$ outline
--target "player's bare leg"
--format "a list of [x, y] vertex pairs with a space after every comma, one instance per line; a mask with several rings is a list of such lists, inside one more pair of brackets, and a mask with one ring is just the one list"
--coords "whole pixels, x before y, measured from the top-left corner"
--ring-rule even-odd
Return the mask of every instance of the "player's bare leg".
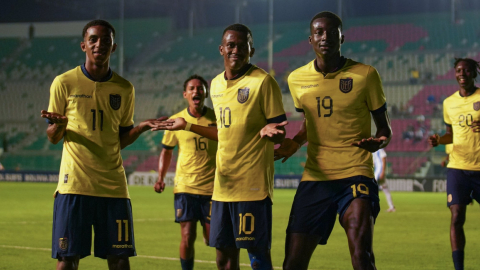
[[188, 269], [188, 270], [193, 269], [195, 252], [194, 245], [197, 235], [197, 221], [186, 221], [184, 222], [180, 222], [181, 230], [180, 256], [181, 265], [183, 270]]
[[56, 270], [78, 270], [79, 264], [79, 256], [73, 256], [71, 257], [60, 257], [57, 262]]
[[204, 223], [203, 226], [203, 231], [204, 243], [208, 246], [209, 246], [210, 224], [208, 223]]
[[465, 235], [463, 227], [466, 219], [466, 205], [455, 204], [450, 206], [451, 214], [450, 238], [451, 242], [452, 254], [454, 262], [455, 269], [463, 269], [464, 255], [464, 250], [466, 242]]
[[239, 255], [240, 249], [239, 249], [235, 247], [229, 247], [227, 248], [217, 248], [216, 251], [216, 258], [217, 266], [218, 270], [238, 270], [240, 269], [239, 264]]
[[374, 225], [371, 204], [369, 200], [358, 198], [353, 200], [344, 215], [341, 221], [341, 224], [347, 235], [353, 268], [356, 270], [372, 270], [376, 269], [375, 265], [375, 261], [372, 244], [373, 242], [373, 233]]
[[130, 270], [129, 258], [125, 256], [117, 256], [109, 255], [108, 254], [107, 259], [109, 270]]
[[283, 263], [283, 270], [305, 270], [307, 269], [312, 255], [320, 240], [320, 236], [301, 233], [287, 233], [285, 247], [285, 259]]

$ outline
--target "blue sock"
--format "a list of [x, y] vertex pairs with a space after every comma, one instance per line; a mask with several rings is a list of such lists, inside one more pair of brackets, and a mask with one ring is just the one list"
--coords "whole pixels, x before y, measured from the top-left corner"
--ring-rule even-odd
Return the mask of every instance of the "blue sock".
[[185, 260], [180, 258], [182, 270], [193, 270], [194, 262], [194, 258], [189, 259]]
[[452, 252], [453, 261], [455, 269], [456, 270], [464, 270], [464, 251], [461, 250], [457, 250]]
[[251, 265], [252, 269], [259, 270], [271, 270], [272, 268], [272, 266], [267, 258], [261, 258], [263, 257], [262, 254], [253, 254], [249, 252], [248, 254], [251, 262]]

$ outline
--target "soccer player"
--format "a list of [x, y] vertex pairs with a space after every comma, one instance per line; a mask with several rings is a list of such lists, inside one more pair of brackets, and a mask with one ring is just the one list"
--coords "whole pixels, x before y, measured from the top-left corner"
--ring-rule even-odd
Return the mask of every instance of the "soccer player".
[[465, 235], [463, 226], [465, 222], [466, 214], [466, 206], [474, 199], [480, 203], [480, 92], [475, 85], [475, 80], [480, 70], [479, 62], [468, 58], [459, 58], [454, 62], [455, 76], [460, 89], [443, 101], [443, 109], [444, 120], [446, 124], [446, 133], [440, 137], [437, 133], [429, 137], [429, 144], [434, 147], [440, 144], [448, 144], [453, 143], [453, 147], [449, 156], [447, 176], [447, 205], [450, 209], [451, 213], [450, 238], [452, 251], [453, 262], [456, 270], [464, 269], [464, 261]]
[[270, 254], [271, 243], [274, 158], [274, 143], [281, 143], [285, 136], [286, 117], [283, 107], [281, 92], [277, 83], [267, 72], [250, 63], [250, 59], [254, 54], [252, 31], [246, 26], [241, 24], [232, 24], [224, 30], [219, 48], [220, 54], [223, 56], [225, 71], [214, 78], [211, 84], [211, 96], [216, 116], [217, 127], [206, 127], [189, 122], [182, 118], [166, 121], [162, 128], [173, 130], [187, 130], [214, 140], [218, 140], [217, 165], [214, 183], [210, 237], [210, 246], [217, 248], [217, 269], [239, 269], [239, 248], [247, 248], [253, 269], [273, 269]]
[[381, 190], [384, 192], [389, 208], [385, 211], [390, 212], [394, 212], [396, 211], [395, 207], [393, 203], [392, 197], [387, 185], [385, 176], [386, 174], [386, 163], [387, 165], [386, 159], [387, 155], [384, 149], [379, 149], [379, 150], [373, 153], [374, 174], [375, 178], [380, 186]]
[[[342, 21], [336, 14], [329, 12], [320, 12], [311, 19], [309, 41], [316, 56], [314, 60], [292, 72], [288, 80], [289, 88], [297, 111], [303, 112], [305, 118], [301, 130], [291, 139], [285, 139], [281, 146], [275, 152], [276, 159], [287, 159], [308, 141], [308, 155], [303, 175], [295, 196], [287, 229], [284, 269], [307, 269], [312, 254], [318, 244], [326, 244], [335, 222], [335, 218], [339, 213], [339, 220], [347, 235], [353, 269], [376, 269], [372, 246], [374, 222], [379, 210], [378, 185], [374, 179], [372, 153], [387, 145], [391, 136], [391, 130], [386, 108], [386, 102], [380, 78], [376, 70], [372, 67], [341, 56], [340, 49], [344, 41], [342, 30]], [[371, 137], [371, 118], [371, 114], [377, 126], [376, 137]]]
[[141, 133], [154, 127], [156, 122], [167, 119], [147, 120], [134, 127], [133, 117], [134, 109], [134, 89], [132, 84], [111, 70], [109, 66], [110, 57], [117, 47], [114, 42], [115, 30], [111, 24], [102, 20], [95, 20], [86, 24], [82, 32], [83, 40], [80, 44], [82, 50], [86, 55], [86, 63], [56, 77], [51, 85], [48, 111], [42, 110], [41, 117], [46, 118], [49, 123], [47, 130], [48, 139], [55, 145], [63, 138], [63, 153], [58, 186], [55, 192], [52, 244], [52, 257], [57, 259], [57, 269], [78, 269], [80, 259], [90, 255], [92, 234], [92, 224], [95, 232], [94, 251], [96, 257], [107, 259], [109, 269], [130, 269], [129, 257], [136, 256], [134, 238], [131, 205], [120, 150], [135, 141]]
[[[164, 179], [170, 164], [174, 147], [178, 144], [179, 152], [175, 177], [174, 193], [175, 197], [174, 201], [176, 217], [175, 222], [180, 223], [181, 229], [180, 259], [182, 270], [192, 270], [194, 263], [194, 245], [196, 238], [197, 220], [202, 223], [205, 243], [208, 245], [210, 226], [210, 214], [211, 198], [213, 191], [213, 184], [215, 173], [215, 160], [217, 148], [217, 142], [187, 131], [181, 131], [175, 132], [166, 130], [162, 142], [163, 149], [160, 154], [158, 171], [159, 177], [154, 187], [155, 191], [159, 193], [163, 192], [165, 186]], [[188, 100], [188, 107], [175, 115], [171, 116], [172, 120], [178, 117], [185, 118], [189, 122], [204, 126], [216, 126], [215, 112], [204, 105], [204, 101], [208, 94], [208, 84], [204, 78], [197, 75], [192, 75], [184, 83], [183, 97]]]

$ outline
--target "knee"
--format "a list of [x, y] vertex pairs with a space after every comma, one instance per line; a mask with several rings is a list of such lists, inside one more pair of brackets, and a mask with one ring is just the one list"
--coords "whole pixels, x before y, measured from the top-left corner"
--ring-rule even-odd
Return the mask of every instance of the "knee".
[[196, 232], [192, 232], [189, 231], [182, 233], [182, 240], [184, 243], [185, 244], [189, 246], [193, 246], [196, 239]]
[[109, 255], [107, 256], [107, 260], [109, 267], [109, 269], [129, 269], [129, 258], [125, 256], [117, 256]]
[[463, 226], [465, 222], [465, 214], [460, 212], [461, 211], [452, 211], [452, 215], [451, 220], [452, 225], [456, 227], [461, 226]]
[[79, 257], [77, 256], [74, 256], [70, 257], [62, 257], [58, 258], [58, 265], [61, 265], [61, 269], [71, 270], [75, 270], [78, 269], [79, 259]]
[[283, 270], [292, 270], [307, 269], [308, 267], [308, 261], [300, 260], [293, 260], [290, 258], [285, 258], [283, 265]]

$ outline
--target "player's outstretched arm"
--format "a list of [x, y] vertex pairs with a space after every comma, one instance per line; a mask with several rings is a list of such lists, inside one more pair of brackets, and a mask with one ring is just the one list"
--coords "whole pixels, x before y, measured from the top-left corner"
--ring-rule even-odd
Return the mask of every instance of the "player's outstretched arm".
[[163, 148], [161, 152], [159, 157], [158, 172], [158, 179], [154, 186], [154, 188], [155, 192], [160, 193], [164, 191], [165, 186], [164, 179], [170, 165], [173, 151], [173, 149], [167, 149]]
[[48, 138], [51, 143], [56, 144], [64, 137], [66, 129], [68, 122], [68, 118], [65, 116], [56, 113], [50, 112], [45, 111], [47, 110], [42, 110], [41, 113], [41, 117], [49, 120], [49, 125], [47, 129], [47, 134]]
[[210, 127], [203, 126], [190, 123], [186, 122], [185, 119], [180, 117], [175, 119], [169, 119], [160, 123], [154, 128], [151, 130], [171, 130], [173, 131], [184, 130], [192, 132], [198, 134], [211, 140], [218, 141], [218, 131], [217, 127], [210, 126]]
[[293, 139], [287, 138], [284, 139], [279, 148], [275, 149], [274, 154], [274, 159], [275, 161], [283, 158], [282, 163], [283, 163], [297, 151], [301, 146], [307, 142], [306, 122], [304, 118], [301, 129], [299, 131], [295, 136]]
[[123, 149], [127, 146], [131, 144], [144, 132], [148, 130], [152, 129], [167, 119], [169, 118], [167, 117], [161, 117], [157, 119], [149, 119], [142, 122], [137, 126], [124, 133], [120, 134], [120, 141], [121, 149]]
[[364, 149], [370, 152], [375, 152], [382, 148], [386, 147], [391, 139], [392, 133], [390, 122], [387, 111], [383, 113], [375, 114], [374, 113], [373, 118], [376, 125], [377, 131], [375, 135], [375, 138], [373, 137], [361, 139], [360, 141], [354, 142], [350, 145]]
[[[440, 144], [449, 144], [453, 142], [453, 130], [451, 126], [446, 126], [446, 132], [444, 135], [440, 136], [437, 134], [435, 134], [429, 137], [428, 141], [430, 146], [435, 147], [439, 145]], [[476, 131], [473, 130], [473, 127], [472, 129], [475, 133]]]
[[285, 138], [286, 133], [284, 127], [289, 123], [286, 121], [284, 121], [280, 123], [272, 123], [268, 124], [264, 127], [261, 129], [260, 134], [261, 138], [268, 138], [268, 139], [276, 144], [282, 143]]

